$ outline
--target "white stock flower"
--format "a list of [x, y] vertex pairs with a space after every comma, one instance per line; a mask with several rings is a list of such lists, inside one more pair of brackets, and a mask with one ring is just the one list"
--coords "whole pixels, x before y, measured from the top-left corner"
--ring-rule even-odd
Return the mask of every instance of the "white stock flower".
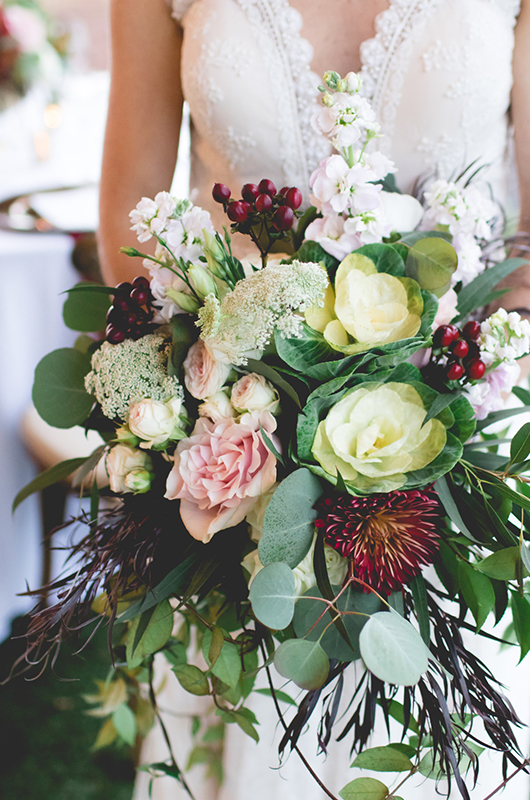
[[403, 232], [414, 231], [421, 221], [423, 216], [423, 208], [417, 199], [409, 195], [382, 191], [380, 195], [380, 199], [385, 215], [387, 223], [391, 231], [396, 231]]
[[237, 413], [231, 402], [226, 390], [221, 390], [214, 393], [208, 397], [199, 405], [198, 410], [199, 416], [207, 417], [214, 422], [219, 422], [224, 419], [235, 418]]
[[[378, 132], [379, 128], [373, 109], [368, 101], [354, 90], [354, 95], [347, 92], [337, 92], [331, 95], [333, 102], [330, 106], [324, 105], [318, 108], [312, 116], [311, 123], [315, 131], [327, 137], [336, 149], [349, 147], [357, 142], [369, 131], [372, 135]], [[354, 80], [351, 73], [347, 80], [349, 85], [353, 86]]]
[[199, 340], [191, 346], [184, 362], [185, 383], [188, 390], [193, 397], [202, 400], [218, 392], [224, 385], [231, 371], [231, 365], [223, 363], [215, 358], [211, 349], [203, 340]]
[[374, 174], [369, 165], [358, 163], [351, 168], [341, 155], [335, 154], [323, 160], [317, 169], [311, 174], [310, 184], [312, 191], [311, 200], [317, 209], [324, 214], [350, 212], [354, 213], [374, 210], [379, 207], [381, 187], [370, 182], [374, 179]]
[[176, 429], [180, 427], [180, 415], [183, 409], [183, 400], [181, 396], [177, 395], [165, 402], [145, 399], [131, 406], [128, 419], [128, 424], [132, 433], [142, 440], [140, 447], [147, 449], [164, 443], [169, 440]]
[[341, 262], [345, 257], [363, 244], [359, 235], [356, 233], [347, 234], [345, 231], [344, 219], [340, 216], [335, 214], [331, 214], [315, 220], [306, 228], [305, 239], [318, 242], [325, 251], [329, 253]]
[[106, 460], [106, 465], [109, 476], [111, 490], [116, 493], [129, 493], [135, 490], [127, 485], [126, 480], [128, 475], [133, 472], [139, 470], [148, 472], [152, 472], [152, 463], [149, 455], [141, 451], [125, 445], [117, 445], [111, 448]]
[[214, 235], [215, 231], [209, 212], [197, 206], [192, 206], [189, 210], [185, 211], [179, 219], [170, 220], [165, 237], [168, 246], [176, 258], [181, 258], [187, 262], [196, 262], [203, 253], [204, 239], [203, 229]]
[[137, 233], [138, 240], [142, 243], [148, 241], [154, 235], [160, 235], [165, 231], [171, 216], [175, 211], [177, 204], [176, 200], [167, 192], [159, 192], [153, 200], [144, 196], [136, 207], [130, 213], [131, 229]]
[[270, 383], [262, 376], [255, 373], [251, 373], [242, 377], [233, 385], [231, 393], [231, 400], [234, 407], [241, 411], [268, 411], [273, 414], [278, 413], [280, 406], [279, 396], [274, 386]]
[[473, 407], [477, 419], [483, 420], [489, 413], [503, 409], [506, 403], [505, 396], [509, 394], [519, 379], [520, 367], [514, 362], [504, 362], [485, 375], [485, 380], [466, 386], [465, 390], [467, 398]]
[[494, 366], [504, 362], [512, 362], [530, 352], [530, 322], [523, 320], [517, 312], [509, 312], [501, 308], [485, 320], [481, 325], [481, 334], [479, 339], [480, 355], [487, 367]]

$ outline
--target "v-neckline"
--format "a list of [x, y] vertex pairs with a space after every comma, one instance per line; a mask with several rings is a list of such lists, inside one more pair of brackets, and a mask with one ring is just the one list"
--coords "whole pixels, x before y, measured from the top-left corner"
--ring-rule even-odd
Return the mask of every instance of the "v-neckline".
[[[380, 35], [379, 30], [385, 28], [385, 21], [394, 14], [394, 7], [399, 0], [388, 0], [388, 7], [377, 14], [374, 20], [375, 30], [374, 36], [369, 37], [361, 42], [359, 46], [359, 58], [360, 68], [357, 73], [361, 78], [369, 66], [367, 62], [366, 54], [374, 45], [377, 41]], [[286, 10], [299, 16], [302, 23], [294, 35], [302, 47], [310, 48], [312, 55], [309, 65], [310, 71], [315, 75], [320, 75], [314, 69], [314, 58], [315, 48], [311, 41], [306, 37], [302, 35], [303, 20], [303, 16], [301, 12], [291, 4], [290, 0], [283, 0]], [[402, 5], [404, 0], [401, 0]]]

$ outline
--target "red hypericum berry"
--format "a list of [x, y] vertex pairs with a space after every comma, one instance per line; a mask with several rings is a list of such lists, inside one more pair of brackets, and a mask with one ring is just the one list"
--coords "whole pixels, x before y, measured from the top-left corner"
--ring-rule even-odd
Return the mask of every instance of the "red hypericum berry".
[[293, 187], [288, 190], [285, 196], [286, 205], [294, 210], [296, 210], [302, 205], [303, 199], [302, 193], [297, 187]]
[[283, 186], [278, 193], [280, 195], [285, 196], [290, 189], [291, 188], [287, 186]]
[[112, 324], [118, 327], [122, 327], [125, 319], [124, 313], [122, 309], [113, 305], [108, 309], [106, 316], [107, 323]]
[[246, 221], [248, 214], [247, 208], [247, 204], [241, 201], [234, 201], [230, 202], [227, 208], [227, 214], [229, 218], [232, 222], [239, 223]]
[[115, 297], [114, 302], [114, 306], [122, 311], [126, 312], [130, 309], [130, 305], [129, 298], [121, 297]]
[[222, 204], [227, 203], [231, 196], [231, 192], [229, 188], [225, 185], [220, 183], [216, 183], [213, 188], [212, 192], [212, 196], [215, 202]]
[[133, 312], [131, 312], [126, 315], [126, 322], [129, 327], [134, 325], [137, 321], [137, 315]]
[[463, 339], [459, 339], [451, 345], [451, 350], [454, 355], [459, 358], [463, 358], [467, 356], [469, 351], [469, 344]]
[[117, 344], [123, 342], [125, 338], [125, 332], [117, 328], [113, 325], [108, 325], [106, 329], [106, 337], [107, 341], [113, 344]]
[[446, 373], [446, 378], [451, 381], [458, 380], [464, 375], [464, 369], [461, 364], [457, 363], [453, 363], [448, 366]]
[[132, 281], [132, 286], [136, 288], [140, 288], [149, 289], [150, 285], [150, 282], [148, 278], [144, 276], [138, 276]]
[[140, 305], [142, 305], [146, 303], [148, 299], [148, 293], [144, 288], [135, 287], [131, 292], [130, 296], [132, 300]]
[[468, 363], [477, 358], [479, 358], [480, 354], [480, 349], [477, 343], [469, 340], [468, 344], [468, 348], [469, 348], [467, 356], [465, 360]]
[[459, 331], [454, 325], [443, 325], [436, 330], [433, 337], [433, 346], [437, 348], [444, 347], [448, 347], [454, 341], [459, 338]]
[[481, 326], [479, 322], [475, 321], [470, 321], [464, 326], [463, 330], [463, 334], [465, 338], [475, 342], [479, 338], [481, 331]]
[[483, 361], [479, 359], [475, 359], [467, 365], [467, 376], [472, 380], [478, 380], [484, 376], [485, 371], [486, 367]]
[[130, 336], [133, 340], [137, 340], [143, 336], [146, 331], [141, 328], [143, 327], [136, 327], [131, 331]]
[[116, 286], [116, 289], [120, 291], [121, 294], [130, 294], [130, 293], [132, 289], [132, 284], [128, 282], [122, 282]]
[[267, 179], [262, 179], [259, 184], [258, 187], [260, 194], [267, 194], [273, 196], [276, 194], [276, 186], [272, 181]]
[[255, 184], [247, 183], [242, 187], [241, 192], [242, 199], [251, 204], [255, 202], [257, 198], [260, 193], [258, 188]]
[[273, 224], [276, 229], [280, 231], [286, 231], [290, 230], [294, 222], [294, 211], [288, 206], [280, 206], [276, 211], [273, 217]]
[[271, 196], [268, 194], [260, 194], [256, 200], [256, 209], [259, 213], [263, 213], [268, 211], [272, 208], [273, 202]]

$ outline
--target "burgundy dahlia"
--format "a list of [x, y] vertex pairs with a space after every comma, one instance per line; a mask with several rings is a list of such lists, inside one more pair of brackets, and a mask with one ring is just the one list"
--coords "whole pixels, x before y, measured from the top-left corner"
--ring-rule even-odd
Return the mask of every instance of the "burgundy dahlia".
[[398, 590], [406, 583], [421, 572], [421, 566], [431, 563], [438, 548], [438, 530], [441, 519], [441, 510], [435, 491], [427, 490], [398, 491], [361, 497], [343, 496], [321, 500], [316, 507], [320, 516], [315, 523], [317, 527], [325, 529], [325, 542], [351, 561], [353, 575], [375, 589], [387, 592]]

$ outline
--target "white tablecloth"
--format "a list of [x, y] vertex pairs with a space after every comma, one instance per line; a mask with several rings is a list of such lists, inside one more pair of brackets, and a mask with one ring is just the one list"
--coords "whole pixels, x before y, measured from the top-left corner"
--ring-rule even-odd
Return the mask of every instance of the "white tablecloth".
[[0, 232], [0, 279], [2, 311], [0, 315], [0, 449], [0, 641], [8, 635], [11, 618], [17, 614], [26, 612], [33, 602], [15, 595], [25, 590], [26, 580], [32, 588], [37, 588], [40, 581], [41, 557], [41, 524], [38, 498], [34, 496], [25, 501], [13, 516], [10, 508], [14, 496], [37, 472], [20, 439], [18, 425], [20, 417], [30, 403], [34, 367], [49, 350], [72, 344], [75, 334], [67, 329], [62, 320], [61, 310], [64, 299], [61, 293], [80, 280], [70, 261], [72, 239], [65, 235], [18, 234]]

